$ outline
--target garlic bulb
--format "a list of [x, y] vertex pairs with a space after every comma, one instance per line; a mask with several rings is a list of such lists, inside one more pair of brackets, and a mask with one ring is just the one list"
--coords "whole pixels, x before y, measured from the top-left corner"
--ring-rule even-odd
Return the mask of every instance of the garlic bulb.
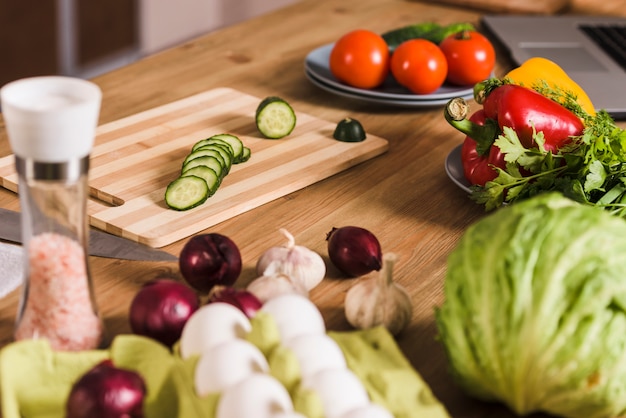
[[263, 303], [279, 295], [291, 293], [296, 293], [308, 297], [308, 291], [302, 284], [295, 282], [288, 276], [278, 271], [279, 262], [271, 262], [263, 274], [249, 283], [246, 289], [255, 296]]
[[386, 327], [392, 335], [397, 335], [410, 323], [412, 316], [412, 305], [409, 295], [403, 287], [393, 282], [393, 267], [397, 259], [396, 254], [391, 253], [383, 255], [383, 266], [377, 276], [364, 277], [349, 289], [346, 295], [344, 306], [346, 317], [349, 323], [357, 329], [366, 329], [381, 325]]
[[263, 275], [271, 263], [277, 262], [276, 267], [277, 271], [291, 278], [292, 281], [300, 283], [309, 291], [318, 285], [324, 279], [326, 272], [326, 267], [323, 258], [317, 253], [303, 246], [295, 245], [295, 239], [289, 232], [284, 229], [279, 230], [287, 237], [288, 241], [286, 245], [281, 247], [273, 247], [264, 252], [259, 259], [256, 268], [258, 275]]

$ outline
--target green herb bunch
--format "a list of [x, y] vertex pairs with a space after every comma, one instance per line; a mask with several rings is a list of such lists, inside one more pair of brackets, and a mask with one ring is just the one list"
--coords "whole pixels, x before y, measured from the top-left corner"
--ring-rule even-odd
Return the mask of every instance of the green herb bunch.
[[[533, 137], [536, 147], [530, 148], [523, 147], [514, 129], [505, 128], [494, 142], [494, 146], [498, 146], [505, 155], [506, 170], [496, 168], [499, 176], [482, 186], [472, 186], [472, 199], [484, 205], [487, 210], [495, 209], [505, 203], [512, 203], [548, 191], [557, 191], [575, 201], [604, 208], [621, 217], [626, 217], [626, 130], [620, 128], [606, 111], [602, 110], [591, 116], [576, 103], [576, 97], [572, 93], [550, 87], [544, 83], [532, 86], [535, 91], [560, 103], [582, 119], [585, 127], [583, 135], [573, 138], [572, 142], [554, 154], [545, 150], [543, 132], [534, 132]], [[488, 84], [486, 92], [510, 80], [494, 80]]]

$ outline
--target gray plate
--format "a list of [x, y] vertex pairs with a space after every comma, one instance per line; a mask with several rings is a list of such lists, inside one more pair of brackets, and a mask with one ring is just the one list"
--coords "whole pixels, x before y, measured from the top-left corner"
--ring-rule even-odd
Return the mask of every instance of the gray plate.
[[434, 105], [434, 101], [439, 101], [445, 104], [450, 98], [459, 97], [469, 98], [473, 97], [473, 87], [444, 85], [434, 93], [426, 95], [419, 95], [413, 94], [407, 89], [401, 86], [390, 77], [379, 87], [374, 89], [362, 89], [346, 85], [337, 80], [332, 74], [329, 67], [329, 61], [330, 53], [334, 44], [327, 44], [312, 51], [308, 54], [305, 60], [305, 66], [306, 72], [309, 78], [314, 77], [316, 81], [323, 83], [327, 90], [337, 94], [349, 95], [354, 98], [367, 99], [381, 103], [396, 104], [401, 104], [401, 101], [408, 101], [414, 104], [417, 102], [426, 101], [430, 102], [430, 105]]
[[[400, 107], [421, 108], [425, 108], [445, 105], [449, 99], [417, 100], [403, 100], [383, 98], [352, 92], [337, 89], [331, 85], [327, 84], [325, 81], [321, 80], [309, 71], [305, 69], [305, 74], [309, 81], [318, 87], [339, 96], [345, 97], [362, 101], [373, 103]], [[465, 96], [453, 96], [456, 97], [462, 97], [466, 99], [472, 99], [473, 93]]]
[[470, 184], [465, 178], [462, 165], [461, 154], [462, 145], [459, 145], [452, 150], [448, 155], [445, 161], [445, 170], [449, 178], [459, 187], [466, 192], [471, 193]]

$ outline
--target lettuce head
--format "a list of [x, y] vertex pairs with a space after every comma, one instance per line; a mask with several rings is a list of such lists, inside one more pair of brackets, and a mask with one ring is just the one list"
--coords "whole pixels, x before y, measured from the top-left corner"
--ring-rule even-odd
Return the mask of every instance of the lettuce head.
[[520, 416], [540, 411], [563, 417], [597, 418], [625, 416], [626, 412], [626, 221], [598, 208], [576, 203], [557, 194], [545, 194], [499, 209], [469, 227], [449, 257], [444, 286], [445, 300], [436, 310], [436, 323], [454, 378], [467, 393], [479, 399], [502, 402]]

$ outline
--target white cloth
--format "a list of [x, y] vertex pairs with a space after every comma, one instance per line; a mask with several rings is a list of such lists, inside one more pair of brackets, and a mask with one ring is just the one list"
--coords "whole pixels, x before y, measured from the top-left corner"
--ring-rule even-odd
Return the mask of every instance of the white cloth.
[[0, 242], [0, 299], [15, 289], [22, 283], [23, 277], [23, 251], [21, 246]]

